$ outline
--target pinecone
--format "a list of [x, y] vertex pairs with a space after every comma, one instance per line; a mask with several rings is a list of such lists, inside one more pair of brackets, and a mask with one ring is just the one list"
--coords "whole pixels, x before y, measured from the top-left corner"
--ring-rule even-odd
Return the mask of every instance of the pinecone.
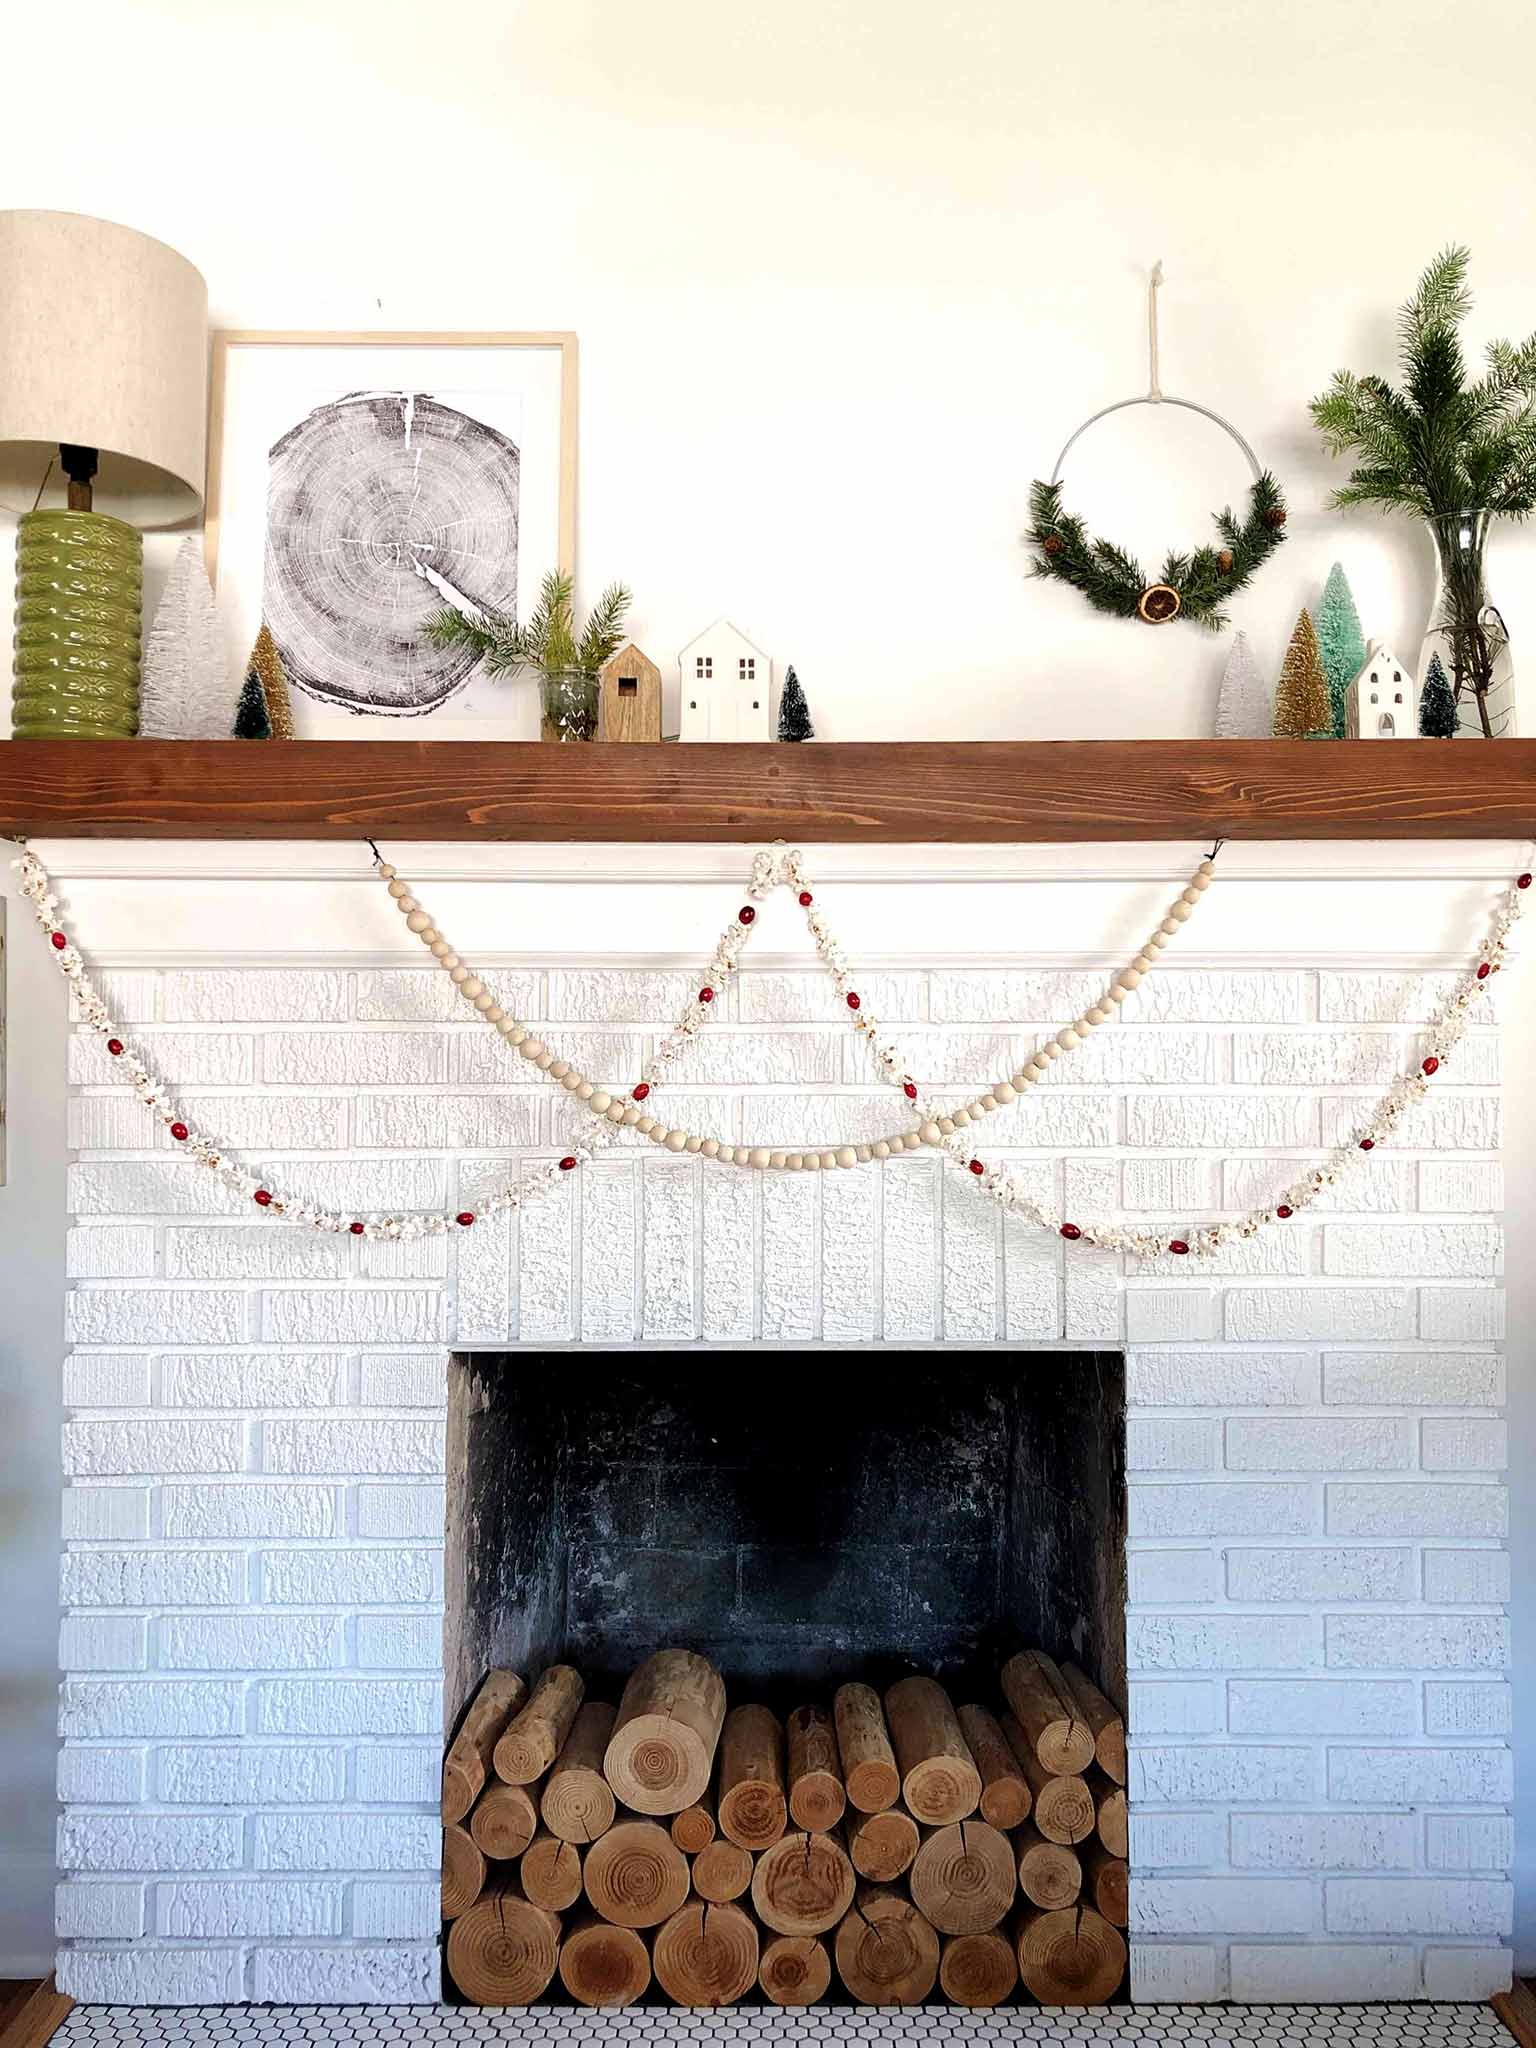
[[1042, 544], [1045, 554], [1053, 556], [1059, 554], [1065, 545], [1060, 535], [1053, 533], [1046, 536]]
[[1263, 521], [1266, 526], [1272, 529], [1278, 529], [1284, 526], [1287, 516], [1285, 508], [1279, 504], [1267, 509], [1263, 515]]
[[1217, 559], [1220, 572], [1225, 575], [1231, 573], [1234, 561], [1233, 552], [1229, 549], [1224, 549], [1219, 552]]

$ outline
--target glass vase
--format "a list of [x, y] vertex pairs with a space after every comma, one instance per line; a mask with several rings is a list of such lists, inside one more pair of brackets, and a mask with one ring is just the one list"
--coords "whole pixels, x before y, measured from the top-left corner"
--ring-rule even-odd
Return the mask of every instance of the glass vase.
[[1516, 732], [1515, 680], [1512, 653], [1503, 614], [1488, 591], [1484, 555], [1492, 516], [1485, 509], [1434, 517], [1427, 521], [1436, 554], [1437, 580], [1428, 629], [1421, 648], [1419, 678], [1421, 694], [1432, 658], [1438, 656], [1457, 707], [1457, 735], [1488, 738], [1513, 737]]
[[541, 740], [560, 742], [582, 742], [596, 740], [598, 724], [598, 692], [596, 679], [574, 669], [542, 673], [540, 677], [541, 721]]

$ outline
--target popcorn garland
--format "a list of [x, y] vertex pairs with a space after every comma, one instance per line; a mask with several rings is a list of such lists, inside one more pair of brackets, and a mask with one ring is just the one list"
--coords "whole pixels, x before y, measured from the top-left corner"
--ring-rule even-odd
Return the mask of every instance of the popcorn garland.
[[1394, 1079], [1368, 1122], [1268, 1206], [1173, 1237], [1111, 1223], [1077, 1223], [1032, 1196], [1013, 1174], [973, 1156], [965, 1131], [1045, 1077], [1051, 1062], [1079, 1046], [1137, 986], [1209, 888], [1217, 846], [1133, 960], [1076, 1022], [1040, 1046], [1014, 1075], [962, 1107], [945, 1111], [924, 1102], [896, 1047], [883, 1044], [804, 877], [799, 852], [756, 854], [747, 895], [761, 902], [778, 886], [794, 888], [815, 946], [880, 1077], [900, 1089], [918, 1126], [871, 1143], [822, 1149], [748, 1148], [666, 1127], [643, 1106], [711, 1013], [718, 989], [735, 973], [757, 914], [751, 903], [742, 907], [717, 944], [703, 985], [654, 1052], [627, 1099], [596, 1087], [509, 1014], [442, 936], [393, 867], [376, 856], [378, 869], [407, 924], [449, 974], [459, 992], [518, 1052], [565, 1087], [588, 1111], [569, 1153], [510, 1182], [473, 1210], [351, 1216], [284, 1196], [221, 1152], [180, 1114], [170, 1093], [123, 1041], [61, 921], [46, 871], [30, 847], [16, 863], [21, 887], [75, 992], [83, 1021], [104, 1038], [110, 1056], [125, 1059], [134, 1091], [189, 1153], [261, 1209], [322, 1231], [396, 1240], [439, 1234], [538, 1199], [560, 1178], [605, 1150], [620, 1128], [631, 1128], [667, 1149], [752, 1168], [798, 1170], [854, 1166], [926, 1146], [936, 1147], [1003, 1209], [1075, 1243], [1122, 1251], [1142, 1260], [1166, 1254], [1208, 1257], [1307, 1207], [1397, 1128], [1466, 1031], [1470, 1009], [1503, 961], [1532, 874], [1521, 873], [1506, 891], [1479, 963], [1461, 978], [1429, 1032], [1427, 1052], [1416, 1070]]

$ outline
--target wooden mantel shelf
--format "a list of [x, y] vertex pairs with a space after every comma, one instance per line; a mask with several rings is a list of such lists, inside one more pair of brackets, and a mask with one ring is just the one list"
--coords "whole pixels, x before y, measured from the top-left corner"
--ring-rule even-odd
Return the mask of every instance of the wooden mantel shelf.
[[702, 843], [782, 838], [827, 844], [1123, 841], [1514, 838], [1536, 835], [1536, 741], [1463, 742], [1117, 741], [624, 745], [346, 741], [326, 742], [0, 741], [0, 831], [43, 837], [355, 840], [369, 833], [407, 839]]

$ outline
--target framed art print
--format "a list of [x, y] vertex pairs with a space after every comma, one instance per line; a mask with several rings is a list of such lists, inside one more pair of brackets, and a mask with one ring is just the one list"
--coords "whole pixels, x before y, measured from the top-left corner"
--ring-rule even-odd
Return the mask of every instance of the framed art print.
[[565, 333], [419, 333], [333, 334], [225, 332], [214, 335], [205, 552], [231, 661], [243, 663], [265, 622], [288, 676], [296, 737], [536, 738], [534, 695], [481, 675], [469, 650], [438, 647], [421, 630], [443, 607], [525, 617], [545, 573], [575, 569], [576, 337]]

